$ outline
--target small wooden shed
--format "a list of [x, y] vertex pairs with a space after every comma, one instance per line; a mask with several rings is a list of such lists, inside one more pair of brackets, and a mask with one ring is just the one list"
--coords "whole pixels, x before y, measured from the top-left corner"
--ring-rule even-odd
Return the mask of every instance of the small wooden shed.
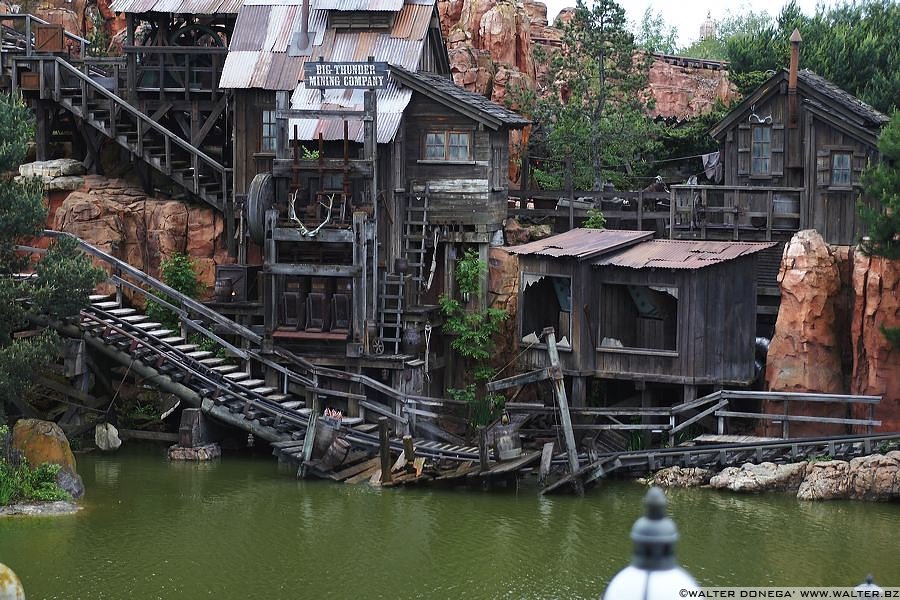
[[774, 244], [691, 240], [653, 240], [648, 232], [577, 229], [509, 250], [519, 256], [520, 283], [518, 321], [521, 346], [530, 369], [548, 366], [547, 354], [538, 336], [544, 327], [555, 327], [560, 344], [560, 360], [565, 374], [571, 377], [574, 405], [584, 404], [590, 378], [635, 382], [637, 390], [651, 384], [683, 386], [686, 399], [696, 397], [698, 387], [749, 386], [755, 378], [754, 358], [756, 281], [754, 275], [756, 253]]

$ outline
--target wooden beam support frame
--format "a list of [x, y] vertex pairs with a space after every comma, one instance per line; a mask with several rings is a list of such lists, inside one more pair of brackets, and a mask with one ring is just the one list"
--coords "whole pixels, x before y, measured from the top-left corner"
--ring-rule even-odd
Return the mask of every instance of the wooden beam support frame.
[[[560, 367], [560, 363], [554, 328], [544, 328], [543, 333], [546, 340], [548, 353], [551, 365], [551, 375], [554, 385], [554, 393], [559, 406], [560, 418], [563, 428], [570, 473], [573, 477], [579, 470], [579, 463], [567, 398], [562, 371]], [[577, 494], [583, 495], [584, 491], [582, 482], [574, 477], [572, 483]]]

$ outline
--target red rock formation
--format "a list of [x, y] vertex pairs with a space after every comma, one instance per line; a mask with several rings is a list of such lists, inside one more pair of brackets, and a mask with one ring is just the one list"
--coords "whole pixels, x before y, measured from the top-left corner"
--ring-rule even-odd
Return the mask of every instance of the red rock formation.
[[[833, 253], [820, 234], [814, 230], [805, 230], [797, 233], [786, 246], [778, 276], [781, 293], [781, 304], [767, 359], [766, 383], [771, 391], [801, 391], [827, 393], [844, 393], [844, 386], [836, 322], [836, 301], [840, 288], [840, 273]], [[848, 417], [846, 406], [821, 403], [810, 404], [792, 402], [788, 409], [794, 414], [817, 414], [824, 417]], [[809, 423], [790, 423], [791, 437], [845, 433], [844, 426]], [[764, 413], [780, 413], [783, 409], [780, 403], [767, 403], [763, 407]], [[765, 435], [781, 435], [781, 425], [767, 423]]]
[[228, 258], [225, 247], [223, 219], [212, 208], [178, 201], [148, 197], [142, 190], [132, 187], [124, 181], [88, 176], [83, 189], [73, 192], [65, 199], [57, 212], [55, 223], [55, 229], [69, 232], [140, 269], [158, 277], [161, 262], [176, 253], [186, 253], [194, 259], [200, 279], [210, 290], [214, 283], [216, 265], [233, 262]]
[[678, 66], [657, 58], [651, 65], [649, 72], [649, 87], [656, 104], [651, 111], [652, 116], [683, 120], [710, 112], [718, 101], [729, 103], [740, 98], [739, 90], [728, 80], [728, 71]]
[[[882, 400], [875, 410], [875, 418], [882, 421], [881, 431], [900, 431], [900, 349], [893, 348], [882, 332], [882, 327], [889, 328], [900, 327], [900, 260], [890, 260], [880, 257], [869, 257], [857, 251], [853, 256], [852, 288], [854, 309], [851, 330], [853, 361], [851, 392], [855, 394], [880, 395]], [[865, 411], [858, 407], [856, 416], [865, 417]]]

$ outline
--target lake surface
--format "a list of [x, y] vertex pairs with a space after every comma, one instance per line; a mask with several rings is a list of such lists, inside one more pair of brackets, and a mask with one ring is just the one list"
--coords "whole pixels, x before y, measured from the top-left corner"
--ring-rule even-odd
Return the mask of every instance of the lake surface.
[[[598, 598], [613, 575], [628, 563], [631, 546], [627, 533], [640, 512], [644, 486], [629, 482], [607, 482], [581, 499], [570, 497], [539, 498], [533, 486], [498, 494], [432, 489], [378, 489], [321, 482], [301, 482], [278, 470], [273, 457], [229, 455], [212, 464], [169, 463], [160, 447], [132, 447], [114, 455], [82, 454], [77, 461], [87, 489], [83, 512], [69, 517], [0, 519], [0, 561], [12, 567], [24, 582], [27, 598], [199, 598], [236, 599], [259, 598], [440, 598], [453, 599]], [[880, 584], [900, 586], [900, 505], [853, 502], [808, 503], [783, 494], [740, 496], [706, 490], [671, 490], [669, 506], [683, 536], [677, 551], [682, 564], [704, 585], [856, 585], [871, 571]]]

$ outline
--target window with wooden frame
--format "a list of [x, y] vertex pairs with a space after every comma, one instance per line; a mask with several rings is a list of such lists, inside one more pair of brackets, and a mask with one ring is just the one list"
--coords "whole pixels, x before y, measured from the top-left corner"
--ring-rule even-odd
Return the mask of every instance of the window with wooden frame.
[[260, 147], [260, 152], [275, 152], [276, 148], [276, 122], [274, 110], [262, 110], [262, 123]]
[[772, 139], [772, 126], [765, 124], [755, 124], [751, 126], [751, 175], [771, 175]]
[[852, 184], [852, 154], [849, 152], [833, 152], [831, 156], [831, 185], [839, 187], [850, 187]]
[[426, 133], [424, 159], [429, 160], [462, 161], [469, 161], [471, 154], [471, 133], [462, 131], [432, 131]]

